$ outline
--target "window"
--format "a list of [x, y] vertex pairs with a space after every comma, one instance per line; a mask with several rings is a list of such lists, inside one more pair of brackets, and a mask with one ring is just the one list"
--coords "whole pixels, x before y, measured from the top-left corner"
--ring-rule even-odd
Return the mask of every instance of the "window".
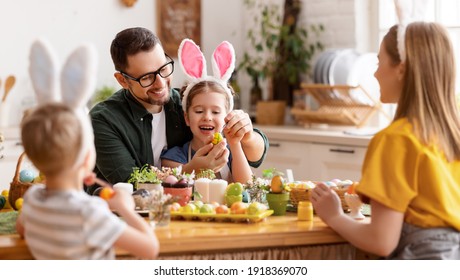
[[[456, 82], [457, 95], [460, 95], [460, 0], [428, 0], [428, 5], [424, 20], [438, 22], [444, 25], [447, 29], [450, 35], [455, 53], [456, 61], [456, 67], [457, 73]], [[391, 26], [398, 22], [393, 1], [383, 0], [379, 0], [379, 24], [378, 22], [379, 30], [379, 43], [383, 37]]]

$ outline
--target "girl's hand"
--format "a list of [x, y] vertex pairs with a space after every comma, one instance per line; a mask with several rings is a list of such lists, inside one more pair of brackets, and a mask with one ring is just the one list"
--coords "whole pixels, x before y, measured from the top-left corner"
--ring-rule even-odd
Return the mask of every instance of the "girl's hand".
[[315, 210], [317, 215], [326, 223], [330, 220], [339, 215], [343, 214], [343, 212], [340, 199], [337, 193], [323, 183], [318, 183], [312, 191], [311, 196], [311, 201]]
[[237, 133], [235, 134], [231, 134], [231, 133], [226, 131], [224, 127], [223, 133], [226, 140], [229, 145], [232, 146], [241, 142], [244, 136], [245, 135]]
[[227, 142], [225, 138], [219, 143], [215, 145], [211, 144], [212, 137], [210, 138], [209, 143], [201, 148], [197, 150], [190, 163], [194, 170], [205, 169], [211, 169], [215, 172], [221, 171], [222, 167], [226, 165], [228, 161], [229, 151], [226, 146]]
[[240, 141], [244, 138], [249, 138], [252, 132], [253, 132], [253, 128], [251, 120], [248, 114], [241, 110], [234, 110], [227, 114], [225, 121], [226, 125], [223, 131], [228, 139], [232, 138], [239, 139]]

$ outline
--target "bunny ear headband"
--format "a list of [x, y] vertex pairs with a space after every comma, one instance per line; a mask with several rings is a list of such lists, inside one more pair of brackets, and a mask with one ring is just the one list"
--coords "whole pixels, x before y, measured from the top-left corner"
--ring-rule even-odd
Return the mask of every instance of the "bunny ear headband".
[[233, 47], [229, 42], [224, 41], [217, 46], [212, 55], [212, 62], [213, 76], [208, 76], [206, 70], [206, 61], [203, 54], [198, 46], [191, 39], [184, 39], [180, 44], [178, 52], [179, 63], [186, 76], [189, 83], [184, 92], [182, 102], [182, 107], [184, 111], [186, 110], [187, 98], [191, 88], [199, 82], [204, 81], [214, 81], [220, 84], [228, 95], [229, 99], [229, 111], [233, 110], [234, 103], [232, 94], [228, 86], [228, 82], [235, 68], [235, 52]]
[[397, 36], [397, 43], [398, 51], [400, 56], [401, 62], [404, 62], [406, 58], [405, 45], [405, 32], [407, 27], [411, 22], [423, 20], [427, 5], [428, 1], [426, 0], [394, 0], [397, 15], [399, 22]]
[[81, 124], [82, 128], [82, 146], [79, 154], [76, 160], [75, 165], [81, 164], [88, 149], [94, 149], [93, 134], [92, 126], [88, 116], [85, 111], [85, 106], [95, 89], [97, 68], [96, 64], [97, 60], [97, 54], [95, 48], [90, 45], [83, 45], [74, 50], [67, 59], [61, 70], [54, 50], [48, 42], [40, 39], [34, 42], [31, 47], [29, 59], [30, 61], [29, 72], [37, 99], [37, 103], [41, 105], [52, 102], [61, 102], [73, 109]]

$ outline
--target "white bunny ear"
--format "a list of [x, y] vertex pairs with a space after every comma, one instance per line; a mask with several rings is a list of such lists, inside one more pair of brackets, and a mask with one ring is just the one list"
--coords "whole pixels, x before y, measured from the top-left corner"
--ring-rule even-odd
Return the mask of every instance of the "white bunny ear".
[[423, 20], [426, 10], [428, 4], [428, 0], [394, 0], [397, 15], [399, 22], [397, 36], [397, 40], [398, 50], [400, 57], [401, 61], [404, 62], [406, 58], [405, 45], [405, 31], [407, 27], [411, 22], [415, 21], [419, 21]]
[[62, 98], [64, 103], [75, 109], [83, 108], [94, 92], [96, 83], [97, 67], [97, 53], [95, 49], [92, 45], [83, 45], [76, 49], [67, 59], [61, 73], [61, 84]]
[[182, 69], [186, 75], [189, 81], [192, 81], [197, 79], [207, 77], [206, 65], [206, 61], [200, 49], [192, 40], [188, 39], [184, 39], [181, 43], [178, 50], [178, 55], [179, 63]]
[[428, 4], [428, 0], [416, 0], [418, 1], [413, 0], [412, 15], [412, 19], [415, 20], [420, 21], [424, 19]]
[[226, 83], [230, 78], [235, 68], [235, 52], [233, 47], [228, 41], [223, 41], [214, 51], [212, 57], [212, 65], [214, 77], [220, 79]]
[[36, 95], [38, 104], [42, 104], [50, 102], [59, 101], [60, 97], [58, 93], [58, 60], [53, 49], [47, 41], [41, 39], [36, 41], [32, 44], [29, 57], [30, 63], [29, 68], [29, 72], [34, 90]]

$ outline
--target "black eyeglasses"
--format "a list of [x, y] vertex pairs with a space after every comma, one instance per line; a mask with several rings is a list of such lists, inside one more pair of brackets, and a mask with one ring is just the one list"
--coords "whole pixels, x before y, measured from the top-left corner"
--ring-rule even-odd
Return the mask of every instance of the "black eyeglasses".
[[173, 73], [174, 69], [174, 62], [172, 58], [170, 57], [165, 53], [165, 55], [170, 61], [165, 64], [162, 66], [157, 70], [156, 71], [147, 73], [138, 78], [135, 78], [121, 71], [120, 72], [123, 76], [127, 78], [137, 82], [144, 88], [148, 87], [153, 84], [156, 80], [156, 76], [158, 75], [163, 78], [167, 78], [168, 77]]

